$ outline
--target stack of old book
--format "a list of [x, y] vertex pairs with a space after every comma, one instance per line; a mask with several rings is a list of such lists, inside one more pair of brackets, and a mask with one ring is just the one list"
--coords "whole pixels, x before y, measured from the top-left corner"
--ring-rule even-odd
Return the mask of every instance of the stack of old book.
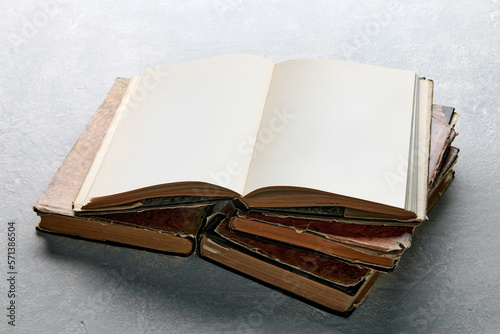
[[[390, 272], [396, 267], [404, 251], [410, 247], [412, 234], [419, 222], [415, 220], [403, 221], [384, 219], [378, 220], [345, 218], [342, 212], [333, 212], [329, 210], [328, 214], [322, 214], [319, 208], [303, 210], [247, 210], [243, 207], [232, 210], [230, 215], [219, 214], [213, 217], [213, 223], [209, 225], [201, 239], [199, 251], [202, 256], [285, 291], [319, 307], [347, 315], [363, 301], [381, 273]], [[450, 145], [456, 135], [454, 128], [458, 115], [454, 112], [454, 108], [433, 105], [431, 147], [429, 165], [431, 172], [428, 176], [428, 189], [427, 210], [431, 208], [450, 184], [454, 176], [453, 166], [456, 162], [458, 155], [458, 149]]]
[[413, 72], [328, 60], [294, 60], [276, 64], [264, 58], [248, 55], [227, 55], [193, 61], [146, 72], [131, 79], [118, 79], [34, 208], [41, 219], [37, 228], [42, 231], [184, 256], [196, 252], [206, 259], [333, 312], [348, 314], [364, 299], [381, 273], [392, 271], [410, 242], [415, 227], [426, 219], [427, 212], [451, 183], [458, 150], [451, 146], [457, 116], [452, 108], [432, 105], [433, 81], [420, 78]]

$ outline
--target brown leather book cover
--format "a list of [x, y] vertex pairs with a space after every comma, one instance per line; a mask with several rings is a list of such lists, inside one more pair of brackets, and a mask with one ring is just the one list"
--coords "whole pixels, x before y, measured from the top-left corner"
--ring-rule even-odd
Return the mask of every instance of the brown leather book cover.
[[270, 216], [257, 212], [251, 212], [247, 213], [239, 213], [237, 216], [243, 219], [251, 220], [274, 224], [281, 227], [295, 229], [299, 238], [302, 233], [311, 233], [334, 241], [377, 251], [400, 253], [409, 246], [414, 227], [406, 226], [386, 226], [355, 224], [343, 223], [345, 222], [308, 220], [299, 218], [283, 218], [274, 216]]
[[365, 267], [357, 265], [352, 265], [342, 261], [321, 255], [317, 253], [305, 252], [301, 250], [287, 247], [262, 241], [258, 239], [246, 237], [235, 233], [230, 230], [228, 224], [230, 219], [224, 219], [215, 227], [214, 232], [227, 240], [244, 248], [251, 252], [255, 253], [277, 262], [302, 271], [318, 278], [340, 286], [349, 287], [354, 287], [362, 282], [372, 271]]
[[269, 217], [252, 211], [248, 215], [240, 213], [236, 216], [231, 218], [229, 225], [234, 232], [251, 237], [258, 237], [267, 242], [282, 244], [286, 246], [341, 259], [350, 263], [364, 265], [382, 271], [393, 271], [403, 252], [410, 244], [413, 227], [400, 227], [352, 224], [333, 222], [299, 220], [292, 218]]

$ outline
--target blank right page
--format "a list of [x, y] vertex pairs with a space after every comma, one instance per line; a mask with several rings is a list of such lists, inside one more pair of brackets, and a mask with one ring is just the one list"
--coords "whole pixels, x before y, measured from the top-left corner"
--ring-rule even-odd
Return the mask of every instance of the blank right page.
[[257, 189], [270, 186], [292, 186], [310, 188], [375, 202], [405, 209], [406, 187], [416, 83], [417, 73], [333, 60], [293, 60], [278, 64], [275, 68], [245, 188], [245, 195]]

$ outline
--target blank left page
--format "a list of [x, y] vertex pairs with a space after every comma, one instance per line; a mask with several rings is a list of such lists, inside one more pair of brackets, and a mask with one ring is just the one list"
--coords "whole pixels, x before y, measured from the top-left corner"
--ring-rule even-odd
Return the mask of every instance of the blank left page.
[[146, 72], [141, 75], [128, 102], [86, 198], [105, 196], [159, 184], [192, 181], [211, 183], [242, 193], [249, 168], [249, 157], [242, 150], [246, 143], [253, 145], [259, 126], [275, 63], [263, 58], [250, 55], [225, 55], [193, 61]]

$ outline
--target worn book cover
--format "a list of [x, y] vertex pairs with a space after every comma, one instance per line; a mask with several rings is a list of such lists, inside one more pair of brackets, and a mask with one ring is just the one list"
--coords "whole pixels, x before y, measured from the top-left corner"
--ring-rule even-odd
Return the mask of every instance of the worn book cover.
[[[429, 172], [428, 179], [430, 191], [443, 164], [443, 159], [448, 152], [451, 145], [457, 134], [455, 133], [454, 124], [450, 124], [450, 123], [454, 114], [455, 123], [458, 116], [454, 111], [455, 108], [437, 105], [433, 105], [433, 109], [431, 127], [431, 137], [429, 161]], [[447, 116], [442, 112], [447, 111]]]
[[378, 270], [387, 271], [393, 270], [405, 249], [409, 247], [414, 227], [406, 226], [383, 226], [346, 223], [334, 221], [322, 221], [297, 218], [283, 218], [256, 212], [243, 213], [239, 212], [229, 220], [229, 226], [234, 232], [253, 237], [257, 237], [267, 242], [278, 243], [312, 252], [319, 253], [329, 256], [342, 259], [351, 263], [369, 266]]

